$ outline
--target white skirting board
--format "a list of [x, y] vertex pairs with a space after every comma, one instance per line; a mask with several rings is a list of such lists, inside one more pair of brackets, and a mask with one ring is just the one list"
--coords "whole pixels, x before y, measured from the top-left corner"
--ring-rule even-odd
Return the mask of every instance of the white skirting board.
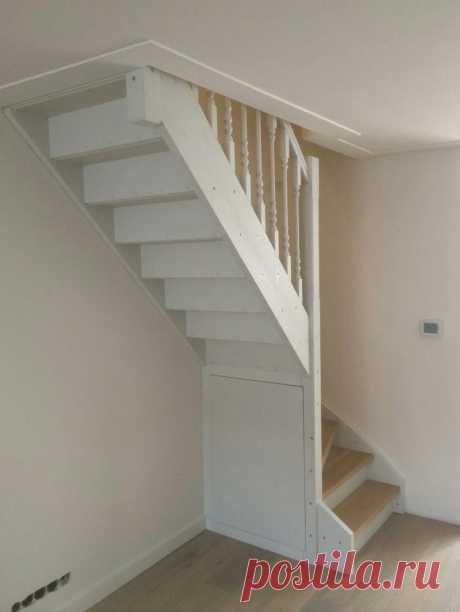
[[[81, 593], [69, 603], [63, 607], [56, 608], [53, 612], [84, 612], [121, 587], [197, 535], [205, 529], [205, 520], [203, 516], [198, 518], [164, 540], [156, 544], [144, 554], [115, 570], [109, 575], [103, 578]], [[47, 602], [48, 607], [51, 602]]]
[[211, 519], [206, 519], [206, 529], [213, 532], [226, 536], [275, 553], [297, 561], [310, 558], [305, 550], [283, 545], [283, 544], [239, 529]]

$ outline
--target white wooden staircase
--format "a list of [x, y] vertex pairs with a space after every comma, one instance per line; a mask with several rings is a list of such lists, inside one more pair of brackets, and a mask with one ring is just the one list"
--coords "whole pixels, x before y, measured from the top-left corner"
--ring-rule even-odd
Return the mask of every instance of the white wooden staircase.
[[[365, 479], [372, 456], [334, 446], [335, 424], [325, 420], [321, 439], [321, 407], [319, 350], [318, 161], [304, 158], [292, 127], [288, 123], [192, 86], [169, 75], [143, 67], [116, 80], [30, 102], [7, 110], [7, 115], [67, 193], [88, 218], [151, 299], [158, 304], [194, 347], [204, 366], [205, 393], [213, 376], [301, 388], [301, 421], [299, 481], [292, 484], [302, 488], [300, 508], [287, 508], [266, 522], [290, 521], [290, 511], [302, 521], [300, 543], [282, 531], [272, 538], [270, 531], [250, 536], [250, 527], [233, 525], [232, 534], [293, 555], [314, 557], [317, 551], [360, 547], [390, 513], [397, 489]], [[206, 490], [210, 515], [216, 498], [222, 495], [212, 483]], [[207, 453], [206, 477], [211, 483], [214, 455]], [[204, 445], [212, 446], [207, 438], [220, 424], [212, 421]], [[247, 512], [241, 520], [251, 519]]]

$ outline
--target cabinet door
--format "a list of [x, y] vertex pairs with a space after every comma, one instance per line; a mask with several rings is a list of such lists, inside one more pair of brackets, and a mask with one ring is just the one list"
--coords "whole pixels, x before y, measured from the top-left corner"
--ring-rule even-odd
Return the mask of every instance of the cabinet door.
[[274, 543], [272, 550], [295, 549], [302, 552], [305, 546], [305, 469], [303, 423], [303, 388], [275, 383], [214, 376], [210, 379], [208, 404], [209, 434], [207, 459], [209, 480], [208, 517], [231, 528]]

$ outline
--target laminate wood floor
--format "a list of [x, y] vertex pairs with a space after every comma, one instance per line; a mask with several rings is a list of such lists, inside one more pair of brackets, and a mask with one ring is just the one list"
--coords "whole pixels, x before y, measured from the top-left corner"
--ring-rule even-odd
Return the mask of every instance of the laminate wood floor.
[[394, 514], [359, 554], [361, 559], [383, 560], [384, 564], [384, 578], [392, 578], [398, 560], [441, 560], [440, 589], [436, 591], [417, 591], [409, 580], [401, 592], [343, 591], [298, 592], [288, 590], [276, 593], [268, 589], [255, 593], [250, 604], [240, 605], [239, 599], [247, 558], [259, 557], [274, 561], [281, 557], [235, 540], [206, 531], [155, 565], [93, 608], [90, 612], [230, 612], [246, 610], [261, 612], [460, 612], [460, 527], [409, 515]]

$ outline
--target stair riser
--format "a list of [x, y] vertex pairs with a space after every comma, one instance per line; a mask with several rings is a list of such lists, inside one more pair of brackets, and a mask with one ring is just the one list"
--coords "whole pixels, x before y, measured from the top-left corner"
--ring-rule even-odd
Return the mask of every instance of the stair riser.
[[86, 165], [83, 170], [84, 190], [84, 196], [86, 204], [94, 204], [124, 202], [149, 199], [157, 200], [164, 197], [172, 198], [182, 194], [194, 192], [195, 188], [194, 182], [185, 166], [175, 154], [169, 152]]
[[146, 143], [163, 143], [163, 149], [167, 148], [161, 138], [161, 128], [152, 126], [140, 126], [127, 121], [127, 99], [123, 98], [99, 105], [53, 116], [48, 121], [50, 158], [55, 159], [83, 159], [96, 153], [103, 154], [111, 154], [116, 150]]
[[179, 202], [154, 205], [143, 205], [115, 208], [114, 215], [115, 242], [122, 243], [172, 242], [176, 241], [215, 240], [221, 238], [221, 231], [216, 221], [212, 216], [204, 203], [196, 201]]
[[166, 300], [166, 308], [176, 310], [211, 311], [258, 313], [266, 312], [263, 302], [253, 285], [246, 279], [237, 280], [233, 279], [216, 279], [208, 280], [198, 279], [192, 280], [177, 279], [173, 280], [166, 280], [165, 284]]
[[220, 366], [228, 366], [236, 368], [255, 368], [261, 370], [276, 372], [288, 372], [303, 375], [304, 371], [301, 365], [293, 353], [292, 349], [287, 345], [278, 345], [263, 343], [222, 341], [210, 340], [206, 342], [206, 355], [208, 364]]
[[327, 419], [322, 419], [322, 463], [323, 468], [328, 458], [334, 442], [336, 434], [337, 427], [337, 423]]
[[359, 551], [369, 540], [383, 525], [386, 522], [393, 512], [394, 506], [394, 502], [391, 502], [371, 521], [354, 535], [354, 548]]
[[245, 273], [243, 267], [227, 245], [222, 241], [217, 242], [164, 244], [155, 244], [141, 245], [142, 276], [146, 278], [175, 279], [173, 278], [185, 279], [194, 278], [198, 279], [245, 278]]
[[364, 466], [333, 491], [333, 492], [323, 499], [324, 503], [330, 508], [332, 509], [345, 499], [362, 484], [367, 479], [368, 471], [368, 465], [364, 465]]
[[187, 332], [187, 336], [194, 338], [200, 338], [212, 340], [223, 340], [257, 342], [273, 344], [284, 344], [284, 339], [281, 333], [271, 317], [263, 314], [219, 313], [188, 312], [186, 328]]

